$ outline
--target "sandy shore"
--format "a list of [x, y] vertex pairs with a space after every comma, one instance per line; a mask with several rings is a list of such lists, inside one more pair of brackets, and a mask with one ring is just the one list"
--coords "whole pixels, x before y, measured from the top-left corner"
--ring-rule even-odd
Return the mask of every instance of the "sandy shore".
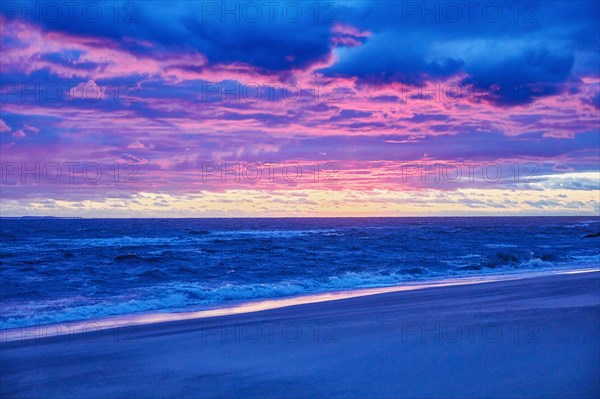
[[590, 272], [458, 286], [439, 287], [388, 293], [285, 307], [257, 312], [147, 325], [123, 325], [119, 328], [47, 338], [2, 342], [0, 350], [1, 397], [46, 398], [224, 397], [239, 398], [257, 397], [464, 398], [597, 398], [600, 394], [600, 272]]

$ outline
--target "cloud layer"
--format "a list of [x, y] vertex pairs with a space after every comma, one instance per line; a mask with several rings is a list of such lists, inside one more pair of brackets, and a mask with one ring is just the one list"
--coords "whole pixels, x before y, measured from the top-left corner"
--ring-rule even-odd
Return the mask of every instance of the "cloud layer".
[[[600, 141], [599, 6], [597, 2], [494, 3], [426, 2], [266, 2], [191, 2], [51, 3], [22, 1], [2, 3], [0, 144], [2, 153], [2, 215], [39, 213], [76, 214], [78, 205], [101, 209], [105, 204], [155, 195], [166, 195], [168, 207], [190, 215], [175, 204], [202, 193], [219, 196], [222, 209], [243, 209], [239, 192], [246, 192], [258, 209], [283, 201], [293, 213], [326, 214], [334, 209], [365, 214], [403, 214], [402, 208], [371, 207], [382, 199], [435, 204], [436, 213], [476, 213], [513, 212], [598, 213], [598, 181], [588, 176], [598, 171]], [[509, 195], [509, 202], [476, 200], [498, 190]], [[136, 212], [161, 211], [165, 203], [148, 201]], [[452, 180], [458, 166], [474, 177]], [[518, 199], [545, 193], [554, 199]], [[322, 207], [306, 202], [308, 197], [321, 199]], [[488, 177], [497, 169], [503, 173], [497, 181]], [[44, 211], [43, 201], [52, 201], [53, 206]], [[571, 176], [560, 184], [560, 176]]]

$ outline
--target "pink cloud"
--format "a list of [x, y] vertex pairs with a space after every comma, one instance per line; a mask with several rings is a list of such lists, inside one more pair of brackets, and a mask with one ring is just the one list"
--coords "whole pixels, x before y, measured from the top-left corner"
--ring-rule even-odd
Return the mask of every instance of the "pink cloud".
[[347, 24], [337, 23], [332, 26], [332, 32], [340, 34], [352, 36], [360, 38], [366, 38], [371, 36], [373, 34], [369, 31], [362, 31], [357, 28]]
[[362, 31], [350, 25], [338, 23], [332, 26], [332, 37], [331, 39], [332, 43], [335, 47], [339, 46], [356, 47], [362, 45], [362, 40], [360, 39], [365, 39], [371, 36], [371, 32], [367, 31]]
[[4, 120], [0, 119], [0, 133], [9, 132], [11, 131], [11, 128], [6, 124]]
[[[5, 71], [23, 70], [29, 74], [35, 71], [46, 69], [60, 77], [69, 78], [76, 77], [95, 80], [136, 75], [159, 76], [164, 79], [175, 80], [180, 79], [178, 75], [191, 68], [202, 69], [207, 63], [206, 57], [197, 52], [183, 53], [167, 53], [159, 57], [146, 57], [134, 54], [123, 49], [119, 42], [101, 38], [82, 37], [56, 32], [44, 32], [34, 25], [9, 20], [5, 22], [2, 37], [11, 37], [19, 40], [19, 45], [8, 46], [3, 51], [3, 56], [0, 64]], [[79, 57], [71, 60], [70, 64], [52, 62], [42, 56], [46, 54], [55, 53], [63, 53], [76, 51], [80, 53]], [[96, 65], [93, 69], [80, 67], [87, 64]]]
[[131, 143], [130, 143], [127, 148], [132, 149], [143, 149], [147, 147], [139, 141], [135, 141]]

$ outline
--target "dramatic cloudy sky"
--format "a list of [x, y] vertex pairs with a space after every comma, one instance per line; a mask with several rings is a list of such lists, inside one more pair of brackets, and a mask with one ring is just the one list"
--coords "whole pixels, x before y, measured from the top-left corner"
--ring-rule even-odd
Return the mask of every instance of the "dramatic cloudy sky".
[[599, 214], [600, 82], [599, 6], [597, 1], [453, 2], [195, 2], [48, 2], [2, 1], [0, 142], [2, 163], [1, 215], [128, 216], [496, 215]]

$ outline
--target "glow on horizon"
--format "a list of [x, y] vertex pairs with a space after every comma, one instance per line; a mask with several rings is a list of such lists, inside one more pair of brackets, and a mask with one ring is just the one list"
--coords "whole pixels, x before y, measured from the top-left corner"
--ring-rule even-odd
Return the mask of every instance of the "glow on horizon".
[[[110, 217], [309, 217], [437, 216], [477, 216], [582, 215], [597, 216], [600, 212], [600, 203], [594, 191], [556, 189], [519, 191], [470, 189], [461, 189], [449, 192], [442, 192], [438, 190], [425, 190], [417, 193], [374, 189], [370, 191], [341, 190], [337, 191], [317, 190], [262, 191], [256, 190], [236, 190], [179, 195], [160, 194], [139, 192], [130, 199], [109, 198], [98, 201], [87, 200], [83, 201], [3, 201], [1, 216], [19, 216]], [[590, 210], [582, 211], [581, 203]]]

